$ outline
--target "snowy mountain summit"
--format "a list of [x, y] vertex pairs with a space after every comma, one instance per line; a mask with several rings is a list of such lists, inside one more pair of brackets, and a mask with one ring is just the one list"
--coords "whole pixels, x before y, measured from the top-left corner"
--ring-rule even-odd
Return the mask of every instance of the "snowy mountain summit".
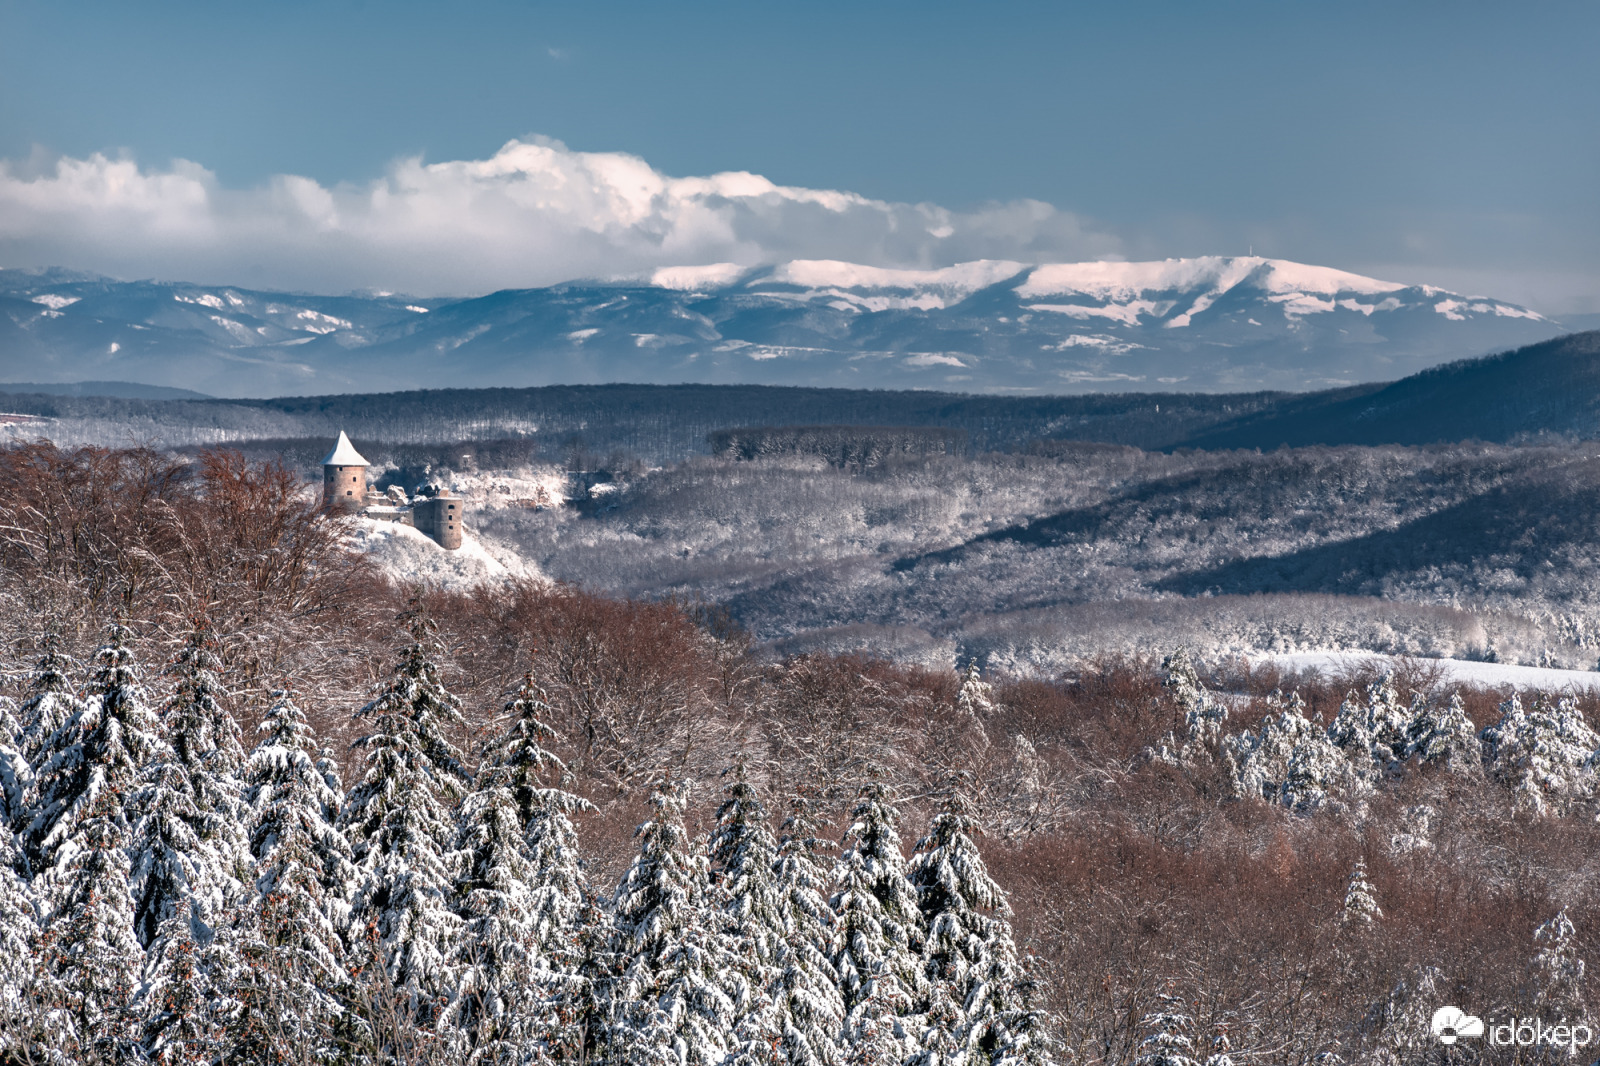
[[1569, 332], [1561, 324], [1509, 302], [1370, 278], [1328, 268], [1252, 256], [1035, 265], [989, 259], [929, 270], [890, 269], [829, 260], [799, 260], [754, 269], [728, 263], [664, 268], [633, 279], [577, 282], [453, 301], [380, 295], [323, 297], [165, 283], [125, 283], [58, 272], [0, 271], [0, 348], [13, 354], [0, 376], [35, 381], [117, 380], [192, 388], [215, 395], [271, 395], [425, 388], [615, 382], [792, 384], [1017, 392], [1300, 390], [1400, 378], [1437, 363], [1514, 347]]

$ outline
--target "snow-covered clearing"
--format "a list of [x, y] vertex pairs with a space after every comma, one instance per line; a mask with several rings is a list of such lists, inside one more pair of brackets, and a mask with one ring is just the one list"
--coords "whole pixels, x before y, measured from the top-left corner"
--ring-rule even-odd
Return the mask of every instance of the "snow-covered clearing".
[[[1442, 670], [1446, 682], [1496, 688], [1508, 685], [1518, 689], [1562, 690], [1573, 689], [1600, 689], [1600, 672], [1525, 666], [1444, 658], [1416, 660], [1430, 665], [1435, 664]], [[1298, 670], [1314, 669], [1326, 673], [1334, 674], [1353, 671], [1374, 660], [1389, 666], [1396, 665], [1396, 657], [1361, 651], [1329, 651], [1324, 652], [1267, 653], [1253, 654], [1246, 657], [1253, 665], [1271, 662], [1285, 669]]]

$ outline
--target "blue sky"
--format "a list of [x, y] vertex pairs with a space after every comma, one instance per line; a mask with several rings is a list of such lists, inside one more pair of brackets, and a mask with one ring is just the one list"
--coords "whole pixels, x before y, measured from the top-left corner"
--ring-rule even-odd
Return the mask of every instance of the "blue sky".
[[[189, 272], [198, 280], [339, 286], [409, 247], [401, 237], [324, 271], [331, 243], [276, 247], [247, 263], [241, 251], [175, 235], [207, 226], [238, 246], [253, 232], [303, 225], [271, 214], [272, 183], [289, 174], [335, 194], [339, 227], [400, 161], [490, 161], [509, 139], [554, 138], [568, 153], [628, 153], [673, 179], [746, 170], [787, 188], [846, 191], [885, 205], [935, 204], [952, 213], [955, 240], [908, 245], [842, 232], [836, 255], [906, 266], [971, 255], [1042, 259], [1260, 253], [1501, 296], [1557, 311], [1600, 311], [1600, 79], [1591, 52], [1600, 35], [1600, 4], [1431, 4], [629, 3], [89, 3], [0, 1], [0, 153], [13, 194], [0, 200], [0, 265], [41, 265], [41, 258], [126, 275]], [[138, 226], [91, 198], [110, 179], [83, 170], [64, 193], [58, 167], [97, 155], [134, 164], [142, 181], [183, 174], [229, 222], [186, 218], [170, 200], [138, 207]], [[605, 243], [568, 253], [614, 221], [564, 208], [563, 223], [529, 229], [545, 267], [505, 267], [504, 285], [552, 281], [551, 271], [605, 272]], [[836, 254], [814, 237], [770, 229], [815, 224], [792, 213], [745, 222], [721, 245], [701, 232], [655, 251], [732, 258]], [[493, 288], [499, 274], [440, 268], [436, 284], [445, 289]], [[615, 253], [617, 271], [636, 269], [654, 253], [635, 241]], [[465, 229], [515, 227], [509, 216], [479, 215]], [[442, 214], [434, 228], [464, 227]], [[880, 209], [875, 225], [900, 225]]]

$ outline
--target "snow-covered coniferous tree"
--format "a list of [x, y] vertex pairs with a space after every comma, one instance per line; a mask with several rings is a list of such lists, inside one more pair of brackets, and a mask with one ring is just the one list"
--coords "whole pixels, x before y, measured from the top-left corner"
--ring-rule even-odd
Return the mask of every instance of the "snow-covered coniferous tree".
[[41, 753], [57, 730], [80, 712], [84, 703], [76, 694], [77, 663], [62, 651], [59, 635], [47, 632], [43, 642], [43, 653], [33, 669], [27, 698], [20, 707], [18, 716], [21, 729], [17, 745], [35, 769], [39, 766]]
[[1582, 1016], [1584, 1001], [1583, 988], [1586, 965], [1577, 952], [1575, 928], [1564, 907], [1557, 915], [1539, 926], [1533, 935], [1536, 948], [1533, 964], [1536, 1005], [1547, 1014], [1566, 1019], [1575, 1019]]
[[52, 872], [72, 858], [77, 834], [93, 819], [114, 819], [119, 849], [126, 846], [129, 828], [124, 807], [137, 785], [142, 769], [164, 750], [129, 643], [133, 633], [119, 622], [109, 627], [108, 642], [97, 653], [97, 668], [87, 701], [82, 703], [69, 720], [55, 730], [40, 751], [30, 798], [31, 817], [22, 838], [34, 874], [54, 884], [66, 884]]
[[1341, 923], [1348, 928], [1360, 929], [1369, 926], [1377, 919], [1383, 916], [1377, 900], [1376, 889], [1369, 880], [1365, 860], [1359, 858], [1349, 878], [1341, 915]]
[[724, 988], [724, 977], [732, 962], [711, 906], [705, 859], [690, 852], [683, 820], [688, 788], [664, 784], [651, 796], [656, 815], [639, 827], [640, 850], [618, 886], [613, 907], [616, 952], [624, 967], [615, 984], [612, 1046], [631, 1062], [683, 1066], [714, 1066], [723, 1062], [733, 1046], [738, 1011]]
[[778, 978], [787, 964], [788, 947], [784, 916], [785, 903], [775, 873], [778, 846], [767, 822], [765, 809], [740, 765], [735, 771], [719, 809], [709, 848], [712, 871], [717, 883], [713, 903], [721, 912], [733, 966], [724, 984], [739, 1016], [738, 1040], [743, 1057], [760, 1059], [760, 1049], [778, 1044], [781, 1029], [776, 998]]
[[916, 890], [927, 931], [923, 955], [931, 1006], [921, 1039], [920, 1062], [948, 1066], [987, 1066], [992, 1062], [1018, 1062], [1028, 1057], [1029, 1035], [1036, 1026], [1016, 994], [1018, 963], [1009, 920], [1010, 910], [1002, 890], [990, 877], [974, 840], [971, 806], [958, 788], [943, 811], [935, 816], [926, 836], [919, 841], [910, 864], [909, 879]]
[[504, 709], [505, 728], [488, 743], [471, 792], [461, 806], [457, 852], [462, 869], [457, 884], [459, 914], [465, 924], [451, 958], [451, 968], [459, 975], [456, 995], [445, 1021], [461, 1034], [466, 1062], [522, 1062], [548, 1044], [565, 1046], [555, 997], [579, 979], [575, 924], [584, 901], [570, 813], [590, 805], [547, 781], [563, 776], [564, 765], [545, 747], [556, 735], [543, 719], [549, 708], [530, 674]]
[[1222, 729], [1228, 715], [1226, 705], [1214, 699], [1199, 678], [1198, 671], [1187, 649], [1181, 647], [1162, 662], [1166, 676], [1162, 684], [1172, 695], [1183, 717], [1182, 732], [1167, 734], [1150, 754], [1160, 761], [1182, 767], [1209, 758], [1217, 751], [1222, 739]]
[[819, 838], [808, 800], [803, 795], [792, 798], [790, 813], [783, 826], [774, 869], [780, 899], [785, 948], [775, 999], [782, 1051], [790, 1066], [833, 1066], [841, 1060], [839, 1042], [844, 1019], [844, 1005], [834, 962], [836, 919], [826, 897], [826, 873], [821, 860], [827, 844]]
[[1158, 996], [1159, 1006], [1141, 1019], [1141, 1027], [1146, 1033], [1138, 1046], [1134, 1066], [1200, 1066], [1194, 1057], [1193, 1023], [1182, 1000], [1174, 995], [1163, 993]]
[[1423, 709], [1414, 720], [1411, 727], [1410, 750], [1426, 765], [1442, 767], [1451, 773], [1472, 778], [1482, 778], [1482, 745], [1475, 727], [1467, 715], [1460, 694], [1453, 693], [1447, 706], [1441, 710]]
[[915, 890], [908, 879], [897, 828], [898, 814], [889, 785], [875, 780], [861, 789], [846, 843], [833, 875], [834, 891], [831, 904], [838, 917], [835, 963], [846, 1013], [844, 1036], [848, 1056], [876, 1060], [898, 1052], [900, 1058], [915, 1052], [922, 1030], [912, 1016], [921, 1010], [927, 988], [922, 961], [924, 930]]
[[349, 845], [329, 816], [339, 802], [313, 758], [317, 741], [289, 690], [273, 692], [273, 705], [258, 729], [261, 739], [244, 764], [243, 777], [248, 815], [248, 846], [254, 862], [254, 876], [230, 945], [241, 967], [249, 970], [247, 985], [236, 994], [237, 1005], [230, 1026], [234, 1033], [251, 1032], [258, 1043], [273, 1040], [322, 1056], [329, 1052], [340, 1009], [334, 993], [348, 979], [339, 928], [345, 911], [344, 896], [355, 876]]
[[1530, 815], [1562, 815], [1593, 803], [1596, 790], [1595, 753], [1600, 747], [1600, 737], [1587, 724], [1574, 699], [1562, 698], [1552, 706], [1548, 698], [1540, 697], [1531, 708], [1525, 710], [1515, 694], [1501, 706], [1502, 718], [1482, 734], [1490, 777], [1510, 789], [1518, 809]]
[[356, 717], [371, 730], [353, 743], [364, 754], [365, 771], [349, 794], [340, 820], [362, 874], [350, 914], [351, 940], [378, 955], [374, 960], [413, 1016], [429, 1021], [453, 984], [447, 960], [461, 924], [452, 907], [454, 888], [449, 856], [456, 834], [449, 810], [467, 786], [468, 775], [446, 731], [462, 723], [458, 700], [441, 684], [435, 659], [439, 648], [430, 623], [417, 611], [408, 617], [410, 636], [388, 681]]

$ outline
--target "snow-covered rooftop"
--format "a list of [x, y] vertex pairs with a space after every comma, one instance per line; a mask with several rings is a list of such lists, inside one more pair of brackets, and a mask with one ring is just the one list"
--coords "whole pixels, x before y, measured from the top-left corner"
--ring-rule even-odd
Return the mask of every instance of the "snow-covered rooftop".
[[334, 447], [321, 463], [325, 466], [367, 466], [371, 465], [354, 448], [344, 431], [340, 431], [338, 439]]

